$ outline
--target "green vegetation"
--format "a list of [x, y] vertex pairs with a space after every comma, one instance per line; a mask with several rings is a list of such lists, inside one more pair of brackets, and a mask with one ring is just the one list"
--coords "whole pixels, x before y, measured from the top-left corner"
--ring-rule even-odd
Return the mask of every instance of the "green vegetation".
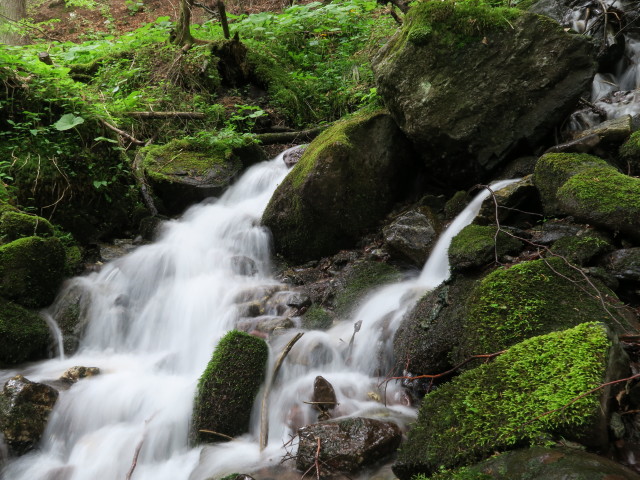
[[603, 382], [606, 377], [611, 342], [606, 329], [600, 324], [591, 322], [566, 330], [528, 339], [512, 347], [492, 363], [482, 365], [461, 375], [425, 397], [416, 423], [410, 431], [408, 440], [401, 448], [394, 471], [430, 474], [442, 466], [449, 468], [468, 464], [505, 448], [521, 444], [547, 442], [554, 434], [565, 435], [570, 434], [574, 439], [587, 431], [596, 420], [600, 409], [599, 392], [577, 398]]
[[28, 360], [34, 360], [45, 358], [48, 352], [49, 342], [51, 341], [49, 328], [44, 320], [38, 313], [19, 306], [0, 297], [0, 367], [4, 368], [10, 365], [21, 363]]
[[586, 265], [593, 259], [612, 250], [613, 246], [607, 240], [595, 236], [585, 235], [586, 236], [573, 237], [569, 236], [561, 238], [554, 243], [551, 249], [553, 253], [563, 256], [572, 263], [579, 265]]
[[198, 383], [192, 425], [192, 438], [198, 442], [217, 442], [225, 439], [199, 430], [209, 430], [233, 437], [248, 432], [252, 404], [265, 377], [265, 371], [269, 353], [267, 345], [264, 340], [239, 331], [230, 331], [220, 341]]
[[302, 318], [302, 324], [303, 328], [311, 330], [325, 330], [331, 327], [333, 322], [333, 317], [329, 312], [319, 305], [312, 305]]
[[613, 328], [623, 330], [627, 325], [626, 321], [614, 308], [610, 308], [613, 318], [608, 315], [596, 293], [603, 297], [615, 298], [615, 294], [594, 279], [589, 280], [599, 287], [597, 292], [589, 286], [579, 273], [568, 267], [559, 257], [520, 263], [509, 268], [497, 269], [482, 279], [474, 289], [468, 302], [463, 338], [455, 359], [465, 359], [471, 355], [499, 351], [528, 337], [566, 328], [585, 322], [598, 320], [610, 324]]
[[453, 238], [448, 253], [453, 270], [459, 270], [469, 268], [478, 268], [494, 262], [497, 256], [498, 260], [508, 254], [517, 254], [522, 248], [522, 242], [519, 240], [510, 236], [502, 231], [496, 235], [498, 228], [491, 226], [469, 225]]

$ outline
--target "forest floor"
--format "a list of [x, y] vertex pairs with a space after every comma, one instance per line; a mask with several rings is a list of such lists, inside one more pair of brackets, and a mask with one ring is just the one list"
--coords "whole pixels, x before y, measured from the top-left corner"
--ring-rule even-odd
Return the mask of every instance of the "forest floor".
[[[51, 22], [42, 27], [37, 36], [45, 36], [48, 40], [80, 42], [102, 36], [106, 34], [118, 35], [134, 30], [147, 23], [155, 21], [158, 17], [167, 17], [174, 22], [178, 19], [180, 8], [180, 0], [100, 0], [96, 8], [67, 7], [64, 0], [28, 0], [28, 15], [35, 22]], [[288, 5], [287, 0], [229, 0], [225, 3], [227, 12], [235, 15], [255, 13], [262, 11], [280, 11]], [[203, 8], [194, 7], [192, 14], [192, 23], [201, 23], [212, 18]], [[202, 4], [212, 4], [215, 2], [202, 0]]]

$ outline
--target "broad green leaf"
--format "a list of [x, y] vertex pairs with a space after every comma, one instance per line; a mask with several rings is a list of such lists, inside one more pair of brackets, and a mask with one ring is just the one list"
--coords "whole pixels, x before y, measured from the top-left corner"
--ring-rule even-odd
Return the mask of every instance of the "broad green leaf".
[[53, 125], [57, 130], [62, 131], [70, 129], [75, 127], [85, 122], [84, 118], [70, 113], [64, 115], [55, 123]]

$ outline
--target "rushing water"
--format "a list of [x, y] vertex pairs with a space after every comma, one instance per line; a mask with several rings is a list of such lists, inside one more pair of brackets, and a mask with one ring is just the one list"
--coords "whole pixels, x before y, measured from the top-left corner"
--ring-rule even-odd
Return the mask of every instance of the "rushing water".
[[[193, 448], [188, 445], [188, 430], [196, 383], [221, 335], [234, 327], [240, 316], [238, 301], [282, 286], [270, 277], [269, 234], [259, 223], [260, 216], [277, 185], [287, 173], [281, 157], [252, 168], [218, 200], [191, 208], [180, 221], [168, 222], [159, 241], [106, 265], [100, 272], [74, 279], [70, 288], [82, 288], [91, 300], [86, 312], [87, 327], [78, 352], [74, 357], [53, 359], [29, 368], [24, 374], [34, 382], [56, 378], [73, 365], [100, 367], [102, 374], [82, 380], [61, 393], [38, 450], [13, 461], [4, 472], [5, 480], [126, 480], [136, 457], [133, 480], [204, 479], [278, 464], [285, 453], [283, 446], [299, 426], [316, 421], [317, 412], [304, 402], [310, 400], [315, 377], [321, 373], [334, 386], [339, 404], [333, 416], [351, 415], [384, 416], [403, 424], [415, 417], [398, 385], [381, 381], [391, 368], [391, 340], [402, 316], [424, 292], [440, 284], [449, 274], [447, 251], [451, 238], [473, 219], [488, 191], [481, 192], [441, 237], [422, 273], [413, 279], [387, 286], [372, 294], [352, 318], [325, 332], [307, 331], [289, 354], [272, 392], [269, 411], [270, 443], [262, 453], [258, 447], [259, 419], [256, 411], [251, 433], [229, 443]], [[294, 334], [290, 333], [271, 339], [272, 351], [279, 352]], [[355, 320], [363, 320], [362, 327], [349, 348]], [[256, 274], [249, 276], [238, 270], [238, 263], [249, 264]], [[500, 189], [510, 180], [493, 186]], [[4, 372], [4, 379], [16, 372]]]

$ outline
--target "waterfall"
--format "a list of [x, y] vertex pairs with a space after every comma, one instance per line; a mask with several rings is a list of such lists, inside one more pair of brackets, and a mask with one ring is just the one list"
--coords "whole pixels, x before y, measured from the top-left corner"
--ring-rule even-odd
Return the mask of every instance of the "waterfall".
[[[403, 391], [396, 382], [383, 382], [392, 369], [391, 341], [403, 314], [425, 293], [449, 277], [447, 250], [452, 237], [473, 220], [489, 191], [482, 191], [442, 235], [420, 276], [375, 290], [354, 314], [328, 331], [307, 331], [288, 356], [271, 394], [269, 445], [263, 453], [258, 449], [259, 417], [254, 411], [251, 432], [231, 442], [192, 448], [187, 439], [196, 384], [218, 341], [239, 319], [238, 299], [270, 289], [284, 287], [270, 277], [269, 232], [260, 226], [259, 219], [272, 194], [287, 172], [281, 156], [250, 168], [221, 198], [193, 207], [180, 220], [167, 222], [159, 240], [104, 266], [102, 271], [74, 279], [68, 288], [81, 288], [90, 298], [85, 320], [87, 326], [78, 351], [73, 357], [53, 359], [28, 368], [24, 373], [33, 382], [56, 378], [71, 366], [99, 367], [102, 374], [82, 380], [61, 393], [38, 449], [11, 462], [3, 472], [4, 480], [125, 480], [135, 461], [133, 480], [200, 480], [277, 465], [284, 454], [283, 446], [301, 425], [315, 422], [317, 414], [308, 404], [316, 375], [322, 375], [334, 386], [339, 404], [333, 415], [382, 415], [403, 424], [415, 418], [415, 410], [407, 405]], [[272, 352], [279, 353], [295, 332], [271, 338]], [[237, 269], [238, 260], [250, 263], [253, 276]], [[363, 320], [351, 349], [349, 343], [356, 320]], [[514, 180], [494, 184], [497, 189]]]

